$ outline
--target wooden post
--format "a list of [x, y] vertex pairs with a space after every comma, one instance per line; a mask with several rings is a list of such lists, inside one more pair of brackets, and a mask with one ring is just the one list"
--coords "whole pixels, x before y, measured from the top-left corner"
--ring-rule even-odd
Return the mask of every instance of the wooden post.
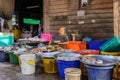
[[48, 0], [43, 0], [43, 22], [44, 20], [43, 25], [44, 29], [44, 33], [49, 33], [50, 29], [50, 21], [49, 14], [49, 10], [50, 4], [49, 6], [50, 1]]
[[120, 39], [120, 35], [119, 26], [120, 28], [119, 23], [120, 25], [119, 20], [119, 0], [113, 0], [113, 6], [114, 18], [114, 35], [119, 37]]

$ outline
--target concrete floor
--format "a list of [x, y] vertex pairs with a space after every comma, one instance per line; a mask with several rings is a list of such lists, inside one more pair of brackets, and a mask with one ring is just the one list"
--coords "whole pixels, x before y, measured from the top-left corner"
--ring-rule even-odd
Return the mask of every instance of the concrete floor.
[[39, 71], [40, 69], [37, 69], [35, 74], [29, 75], [25, 75], [21, 74], [20, 69], [21, 68], [17, 65], [13, 65], [8, 63], [0, 63], [0, 80], [63, 80], [61, 79], [60, 79], [58, 75], [56, 74], [52, 75], [54, 74], [47, 74], [43, 73], [43, 71], [41, 68], [42, 71]]
[[[25, 75], [21, 74], [21, 72], [19, 71], [21, 71], [19, 66], [18, 65], [14, 65], [7, 63], [0, 63], [0, 80], [63, 80], [65, 79], [61, 79], [59, 76], [59, 74], [48, 74], [44, 73], [43, 68], [39, 66], [36, 66], [36, 73], [31, 75]], [[84, 80], [88, 80], [86, 79], [81, 79]]]
[[[44, 73], [43, 69], [44, 68], [40, 66], [36, 66], [36, 73], [34, 74], [29, 75], [25, 75], [21, 74], [21, 71], [19, 65], [15, 65], [7, 63], [0, 63], [0, 80], [63, 80], [65, 79], [61, 79], [59, 76], [59, 74], [50, 74]], [[85, 75], [80, 76], [82, 77], [81, 80], [87, 80], [87, 76]], [[119, 80], [120, 80], [120, 79], [116, 79]]]

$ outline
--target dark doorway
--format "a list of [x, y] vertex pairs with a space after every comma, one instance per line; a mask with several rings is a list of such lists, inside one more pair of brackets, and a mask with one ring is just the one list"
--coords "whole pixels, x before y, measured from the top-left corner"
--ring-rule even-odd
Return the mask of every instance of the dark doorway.
[[[25, 18], [31, 19], [40, 20], [40, 24], [43, 24], [43, 0], [15, 0], [15, 10], [16, 14], [17, 22], [18, 23], [21, 30], [25, 29], [29, 31], [30, 29], [31, 24], [25, 24], [23, 21], [24, 17]], [[34, 25], [32, 25], [34, 30], [38, 30], [38, 24]]]

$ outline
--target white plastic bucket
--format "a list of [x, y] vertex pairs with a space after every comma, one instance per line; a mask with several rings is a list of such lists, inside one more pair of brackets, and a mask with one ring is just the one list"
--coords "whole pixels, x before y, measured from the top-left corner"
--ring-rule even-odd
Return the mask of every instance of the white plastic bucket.
[[77, 68], [66, 68], [65, 71], [65, 80], [81, 80], [81, 70]]
[[35, 54], [22, 54], [24, 55], [20, 55], [21, 65], [21, 70], [22, 74], [26, 74], [27, 75], [35, 73], [35, 62], [36, 58]]

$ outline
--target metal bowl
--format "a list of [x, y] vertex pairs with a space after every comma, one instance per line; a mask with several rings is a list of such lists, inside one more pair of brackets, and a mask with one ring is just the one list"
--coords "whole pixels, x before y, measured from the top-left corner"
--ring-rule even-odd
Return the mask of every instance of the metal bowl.
[[64, 61], [79, 61], [79, 57], [82, 56], [80, 54], [70, 53], [57, 53], [59, 54], [55, 54], [54, 57], [56, 59]]
[[[81, 56], [79, 57], [80, 61], [81, 62], [88, 65], [95, 66], [110, 66], [115, 65], [118, 61], [118, 59], [114, 56], [100, 55], [83, 55], [85, 56]], [[100, 64], [90, 63], [83, 61], [83, 58], [94, 58], [98, 59], [103, 60], [103, 63]]]

